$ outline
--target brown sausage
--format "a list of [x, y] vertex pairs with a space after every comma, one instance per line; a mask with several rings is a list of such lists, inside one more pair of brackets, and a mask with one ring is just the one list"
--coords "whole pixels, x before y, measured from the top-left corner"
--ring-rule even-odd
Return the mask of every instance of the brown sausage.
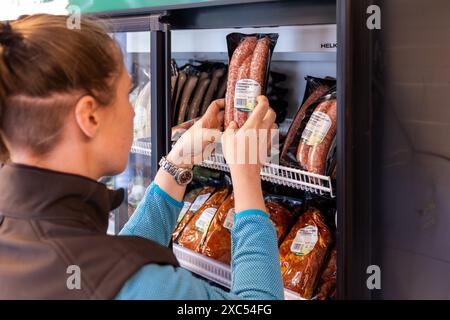
[[[288, 150], [293, 142], [297, 134], [301, 127], [302, 122], [305, 116], [306, 111], [313, 102], [327, 92], [330, 88], [326, 85], [321, 85], [313, 91], [302, 105], [296, 115], [290, 127], [284, 143], [281, 155], [281, 164], [287, 165], [289, 164], [285, 162], [284, 157], [288, 152]], [[307, 156], [305, 162], [304, 160], [305, 166], [302, 168], [306, 170]], [[298, 160], [299, 158], [298, 156], [297, 159], [301, 164], [302, 162]], [[300, 144], [299, 146], [296, 148], [300, 148]]]
[[[297, 150], [297, 154], [296, 158], [299, 163], [301, 168], [304, 170], [308, 170], [308, 163], [309, 155], [311, 147], [312, 146], [308, 145], [304, 139], [300, 139], [299, 145]], [[314, 112], [322, 112], [326, 113], [328, 109], [329, 105], [328, 101], [325, 101], [321, 103], [315, 108]]]
[[239, 45], [235, 50], [230, 61], [228, 75], [225, 109], [224, 125], [226, 129], [229, 124], [233, 119], [234, 115], [234, 94], [238, 73], [239, 68], [247, 57], [252, 54], [256, 46], [257, 42], [256, 37], [246, 37]]
[[325, 113], [330, 117], [331, 121], [331, 126], [329, 129], [322, 142], [311, 147], [308, 158], [308, 165], [307, 167], [309, 172], [320, 174], [324, 174], [326, 165], [327, 156], [336, 133], [337, 122], [336, 121], [337, 117], [336, 104], [336, 100], [329, 100], [328, 103], [328, 107]]
[[188, 116], [188, 120], [194, 119], [198, 115], [201, 101], [202, 101], [203, 97], [208, 86], [211, 80], [207, 77], [202, 79], [201, 80], [202, 76], [200, 76], [199, 82], [195, 90], [195, 92], [191, 101]]
[[[248, 79], [250, 74], [250, 69], [252, 58], [252, 56], [249, 56], [243, 63], [239, 69], [238, 70], [238, 74], [236, 83], [240, 80], [244, 79]], [[250, 113], [249, 112], [245, 112], [239, 111], [236, 109], [234, 109], [234, 120], [238, 125], [238, 127], [242, 127], [242, 126], [248, 118]]]
[[203, 115], [205, 113], [211, 102], [213, 97], [213, 95], [216, 91], [219, 84], [219, 81], [221, 77], [222, 77], [224, 73], [224, 69], [220, 67], [220, 69], [215, 70], [212, 75], [212, 78], [207, 91], [203, 100], [202, 106], [201, 110], [200, 115]]
[[221, 99], [225, 97], [225, 94], [227, 86], [228, 75], [226, 73], [222, 78], [220, 82], [219, 89], [218, 87], [217, 93], [215, 97], [215, 99]]
[[184, 122], [185, 117], [189, 102], [191, 95], [195, 88], [198, 81], [198, 76], [194, 75], [191, 75], [187, 80], [180, 103], [179, 112], [178, 117], [177, 124], [180, 124]]
[[185, 83], [187, 79], [187, 75], [185, 71], [181, 71], [178, 76], [177, 90], [175, 98], [175, 106], [179, 105], [178, 104], [179, 98]]
[[269, 50], [270, 42], [269, 38], [265, 37], [266, 38], [259, 39], [254, 52], [251, 63], [250, 70], [249, 78], [256, 81], [260, 84], [262, 91], [264, 86], [267, 64], [269, 56]]

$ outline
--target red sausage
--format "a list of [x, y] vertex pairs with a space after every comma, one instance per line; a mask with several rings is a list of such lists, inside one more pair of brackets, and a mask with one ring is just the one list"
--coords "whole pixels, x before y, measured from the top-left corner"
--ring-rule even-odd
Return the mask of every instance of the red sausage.
[[228, 73], [227, 87], [225, 108], [224, 127], [227, 128], [229, 124], [233, 119], [234, 115], [234, 92], [238, 74], [239, 67], [240, 67], [246, 58], [252, 54], [256, 46], [257, 40], [255, 37], [246, 37], [239, 45], [235, 50], [230, 61]]

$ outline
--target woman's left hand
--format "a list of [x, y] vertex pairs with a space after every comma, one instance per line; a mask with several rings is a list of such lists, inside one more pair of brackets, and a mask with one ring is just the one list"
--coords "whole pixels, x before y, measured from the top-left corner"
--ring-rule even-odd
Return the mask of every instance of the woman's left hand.
[[202, 162], [205, 156], [214, 149], [213, 143], [216, 141], [220, 141], [221, 134], [222, 134], [220, 130], [223, 125], [223, 121], [224, 115], [223, 111], [225, 103], [225, 99], [220, 99], [212, 102], [204, 115], [181, 136], [167, 156], [167, 159], [179, 167], [192, 168], [194, 164], [198, 164]]

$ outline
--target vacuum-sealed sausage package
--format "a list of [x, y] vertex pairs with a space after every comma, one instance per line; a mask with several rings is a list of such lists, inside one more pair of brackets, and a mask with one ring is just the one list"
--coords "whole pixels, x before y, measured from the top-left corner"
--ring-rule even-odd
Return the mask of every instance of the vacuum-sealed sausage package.
[[187, 193], [184, 198], [184, 204], [177, 221], [177, 226], [174, 231], [172, 235], [173, 241], [177, 241], [181, 232], [183, 231], [185, 227], [196, 213], [211, 196], [215, 189], [215, 188], [211, 186], [207, 186], [201, 189], [195, 189]]
[[[194, 251], [200, 252], [202, 243], [206, 237], [210, 224], [220, 206], [226, 198], [229, 192], [228, 187], [222, 187], [210, 196], [209, 199], [204, 202], [202, 206], [197, 209], [195, 215], [190, 220], [182, 232], [178, 239], [178, 244]], [[191, 209], [195, 203], [195, 202], [191, 205]]]
[[336, 248], [334, 248], [331, 253], [326, 267], [320, 279], [318, 287], [317, 300], [324, 300], [330, 298], [334, 298], [336, 290]]
[[265, 94], [269, 77], [270, 61], [279, 35], [275, 33], [267, 34], [252, 34], [232, 33], [227, 35], [227, 40], [229, 60], [227, 87], [225, 105], [225, 112], [224, 125], [226, 129], [231, 121], [235, 121], [240, 128], [243, 125], [256, 105], [256, 97], [260, 95]]
[[274, 225], [276, 230], [278, 244], [279, 246], [286, 235], [293, 222], [294, 216], [292, 212], [280, 204], [274, 201], [265, 201], [265, 205], [269, 214], [270, 218]]
[[309, 208], [299, 219], [287, 236], [280, 247], [280, 255], [281, 271], [285, 288], [298, 293], [302, 297], [306, 299], [311, 299], [318, 283], [321, 271], [326, 259], [329, 249], [332, 244], [332, 238], [330, 230], [325, 223], [324, 218], [318, 209], [313, 208]]
[[219, 208], [211, 223], [206, 237], [201, 249], [202, 254], [216, 260], [227, 264], [231, 264], [231, 230], [232, 230], [235, 212], [234, 205], [234, 196], [232, 192]]
[[297, 151], [301, 139], [302, 133], [306, 126], [305, 118], [310, 116], [313, 111], [311, 107], [317, 100], [328, 92], [336, 85], [336, 80], [328, 77], [324, 79], [310, 76], [305, 77], [306, 83], [306, 88], [302, 104], [293, 120], [293, 121], [289, 129], [283, 146], [280, 158], [280, 163], [283, 165], [306, 170], [306, 166], [302, 166], [297, 160]]

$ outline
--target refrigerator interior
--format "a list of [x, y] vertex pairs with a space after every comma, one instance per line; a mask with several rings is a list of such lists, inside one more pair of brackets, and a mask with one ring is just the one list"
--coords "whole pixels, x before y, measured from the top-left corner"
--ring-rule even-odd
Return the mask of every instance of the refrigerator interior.
[[[285, 74], [287, 79], [275, 85], [288, 91], [284, 98], [287, 103], [285, 118], [279, 125], [281, 134], [286, 134], [291, 122], [302, 102], [306, 84], [305, 77], [309, 75], [323, 78], [327, 76], [336, 77], [336, 25], [325, 25], [253, 28], [181, 30], [174, 30], [171, 34], [172, 59], [174, 59], [179, 69], [187, 64], [200, 65], [205, 62], [220, 63], [228, 64], [228, 55], [227, 50], [226, 35], [232, 32], [238, 32], [246, 34], [257, 33], [278, 33], [279, 37], [271, 62], [270, 71]], [[201, 255], [174, 243], [174, 251], [180, 262], [181, 266], [225, 288], [230, 288], [231, 276], [230, 266]], [[214, 158], [207, 167], [224, 171], [228, 170], [222, 159]], [[301, 299], [301, 297], [289, 290], [285, 290], [285, 299]], [[304, 192], [295, 188], [287, 191], [292, 195], [301, 197]], [[173, 110], [177, 111], [176, 106], [172, 105]], [[335, 228], [335, 222], [333, 218], [332, 223]], [[272, 182], [265, 182], [265, 186]], [[177, 119], [176, 115], [172, 118]]]

